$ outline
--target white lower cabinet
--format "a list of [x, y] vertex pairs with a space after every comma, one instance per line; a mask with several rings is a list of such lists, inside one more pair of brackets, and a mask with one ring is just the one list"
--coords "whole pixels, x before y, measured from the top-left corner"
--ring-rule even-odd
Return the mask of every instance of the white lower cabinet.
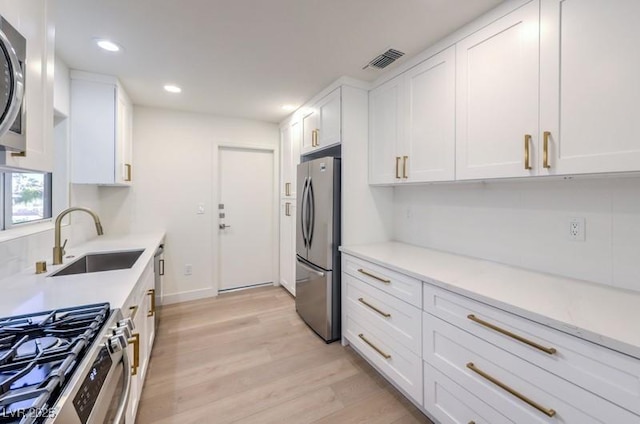
[[134, 323], [133, 335], [127, 350], [132, 369], [131, 391], [125, 420], [126, 424], [134, 424], [148, 367], [155, 335], [155, 294], [154, 290], [155, 280], [153, 259], [146, 266], [123, 311], [123, 315], [131, 317]]
[[427, 414], [442, 424], [468, 424], [537, 423], [586, 424], [593, 423], [640, 424], [640, 360], [514, 314], [401, 273], [393, 263], [372, 262], [343, 253], [342, 297], [343, 313], [343, 337], [350, 345]]
[[470, 424], [512, 424], [512, 421], [489, 406], [478, 397], [474, 395], [450, 379], [446, 375], [424, 362], [424, 408], [442, 423]]
[[[404, 291], [397, 292], [392, 286], [398, 282], [397, 273], [352, 257], [344, 256], [343, 261], [342, 287], [343, 299], [343, 334], [350, 344], [393, 383], [418, 405], [422, 404], [422, 389], [421, 326], [420, 309], [408, 303], [397, 295], [402, 295]], [[413, 290], [421, 291], [421, 284], [417, 279], [409, 283], [414, 285]], [[407, 279], [403, 279], [401, 287], [406, 288]]]

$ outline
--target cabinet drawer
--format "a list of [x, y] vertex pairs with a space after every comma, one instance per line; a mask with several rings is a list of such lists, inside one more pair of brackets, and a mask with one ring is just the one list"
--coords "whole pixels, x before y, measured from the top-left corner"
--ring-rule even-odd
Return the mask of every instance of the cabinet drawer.
[[[501, 348], [573, 383], [640, 415], [640, 360], [628, 356], [515, 315], [428, 284], [424, 284], [424, 310]], [[529, 345], [528, 341], [536, 343], [540, 348]], [[554, 349], [555, 353], [550, 353], [549, 349]], [[505, 330], [509, 334], [504, 334], [501, 330]]]
[[505, 417], [434, 368], [424, 362], [424, 408], [443, 424], [466, 424], [470, 423], [479, 424], [512, 424], [514, 423]]
[[422, 285], [421, 281], [378, 265], [350, 256], [344, 255], [343, 271], [369, 284], [417, 307], [421, 309], [422, 299]]
[[418, 308], [396, 298], [349, 275], [344, 274], [344, 281], [346, 285], [346, 302], [347, 314], [353, 314], [369, 325], [374, 326], [390, 338], [406, 347], [419, 356], [422, 352], [421, 328], [422, 322], [422, 311]]
[[364, 321], [358, 316], [348, 313], [344, 324], [346, 336], [352, 346], [358, 350], [367, 360], [373, 364], [417, 403], [422, 405], [422, 359], [418, 356], [400, 344], [391, 339], [378, 329]]
[[522, 359], [427, 313], [423, 313], [424, 339], [424, 360], [516, 423], [615, 423], [636, 424], [640, 423], [640, 417]]

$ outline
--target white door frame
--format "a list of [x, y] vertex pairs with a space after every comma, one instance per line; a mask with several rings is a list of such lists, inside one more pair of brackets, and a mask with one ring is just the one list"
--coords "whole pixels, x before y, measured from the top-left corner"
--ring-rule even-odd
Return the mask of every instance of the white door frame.
[[278, 220], [279, 216], [279, 150], [274, 146], [268, 146], [252, 143], [217, 143], [212, 150], [213, 154], [212, 181], [212, 243], [213, 263], [212, 278], [215, 295], [219, 294], [220, 286], [220, 261], [221, 243], [219, 235], [218, 220], [218, 206], [220, 199], [219, 186], [220, 188], [219, 162], [221, 149], [249, 150], [270, 152], [273, 157], [273, 179], [274, 183], [272, 205], [273, 210], [272, 241], [273, 239], [272, 254], [273, 273], [272, 280], [274, 285], [279, 285], [279, 224]]

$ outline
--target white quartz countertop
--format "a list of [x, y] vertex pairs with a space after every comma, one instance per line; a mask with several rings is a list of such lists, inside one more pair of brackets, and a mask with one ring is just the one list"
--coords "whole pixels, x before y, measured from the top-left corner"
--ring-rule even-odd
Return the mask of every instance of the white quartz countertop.
[[340, 249], [344, 253], [375, 263], [454, 292], [467, 296], [510, 312], [635, 357], [640, 358], [640, 292], [636, 292], [564, 277], [535, 272], [487, 261], [395, 242], [345, 246]]
[[[4, 279], [0, 280], [0, 317], [5, 317], [85, 304], [110, 302], [112, 308], [122, 308], [150, 260], [152, 259], [157, 248], [164, 240], [164, 232], [149, 234], [134, 234], [122, 236], [101, 236], [77, 246], [68, 247], [65, 256], [74, 255], [72, 259], [64, 259], [64, 265], [51, 266], [51, 261], [47, 261], [47, 273], [36, 275], [34, 267]], [[66, 266], [77, 258], [87, 253], [134, 250], [145, 249], [131, 269], [98, 272], [54, 277], [48, 276]]]

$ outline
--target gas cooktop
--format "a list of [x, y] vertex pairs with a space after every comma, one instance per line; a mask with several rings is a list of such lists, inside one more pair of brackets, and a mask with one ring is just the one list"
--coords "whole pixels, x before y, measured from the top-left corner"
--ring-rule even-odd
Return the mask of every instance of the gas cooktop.
[[106, 303], [67, 308], [7, 318], [0, 318], [0, 423], [23, 424], [42, 422], [56, 412], [51, 410], [66, 383], [86, 352], [97, 336], [110, 313], [110, 305]]

